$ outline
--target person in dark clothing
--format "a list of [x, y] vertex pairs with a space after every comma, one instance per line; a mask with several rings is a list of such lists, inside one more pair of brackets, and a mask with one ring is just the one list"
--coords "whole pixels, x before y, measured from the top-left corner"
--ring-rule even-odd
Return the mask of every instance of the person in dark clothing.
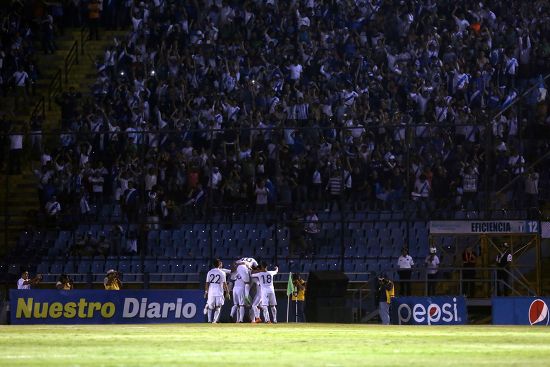
[[139, 214], [139, 199], [138, 192], [136, 188], [134, 188], [134, 184], [131, 180], [128, 184], [128, 189], [126, 190], [122, 199], [122, 206], [129, 222], [133, 223], [137, 221]]
[[96, 40], [99, 40], [99, 31], [100, 13], [101, 13], [99, 0], [91, 0], [88, 6], [88, 18], [90, 31], [89, 38], [91, 41], [95, 37]]
[[475, 275], [476, 257], [473, 251], [471, 246], [468, 246], [464, 251], [462, 255], [463, 261], [463, 267], [464, 269], [462, 273], [463, 279], [463, 291], [466, 296], [472, 297], [474, 293], [474, 282], [470, 279], [474, 279]]
[[497, 295], [505, 296], [508, 295], [509, 281], [509, 271], [513, 256], [510, 248], [508, 243], [504, 242], [503, 247], [503, 251], [498, 254], [496, 258], [496, 262], [499, 269], [497, 272]]

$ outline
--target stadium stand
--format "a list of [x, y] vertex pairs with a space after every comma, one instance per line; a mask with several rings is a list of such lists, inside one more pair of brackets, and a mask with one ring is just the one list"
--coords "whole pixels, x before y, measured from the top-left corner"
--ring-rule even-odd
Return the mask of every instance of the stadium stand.
[[[413, 258], [422, 259], [429, 249], [427, 221], [433, 219], [523, 219], [539, 216], [549, 200], [548, 107], [546, 83], [550, 62], [548, 22], [532, 13], [548, 14], [548, 3], [527, 6], [521, 1], [338, 1], [201, 1], [129, 1], [123, 8], [105, 10], [107, 26], [123, 25], [129, 32], [115, 39], [96, 63], [97, 78], [88, 95], [77, 98], [73, 90], [63, 93], [60, 129], [42, 133], [47, 139], [34, 170], [40, 201], [39, 225], [22, 234], [9, 256], [10, 263], [33, 264], [52, 279], [61, 271], [80, 274], [81, 279], [99, 281], [107, 269], [120, 268], [130, 282], [141, 282], [146, 272], [150, 282], [196, 282], [211, 258], [234, 259], [247, 254], [277, 263], [283, 271], [344, 270], [356, 281], [365, 281], [368, 273], [384, 271], [395, 277], [396, 260], [405, 245]], [[463, 247], [453, 247], [449, 238], [437, 245], [450, 251], [441, 265], [458, 265]], [[303, 235], [307, 210], [315, 211], [319, 234]], [[53, 213], [57, 202], [62, 210]]]

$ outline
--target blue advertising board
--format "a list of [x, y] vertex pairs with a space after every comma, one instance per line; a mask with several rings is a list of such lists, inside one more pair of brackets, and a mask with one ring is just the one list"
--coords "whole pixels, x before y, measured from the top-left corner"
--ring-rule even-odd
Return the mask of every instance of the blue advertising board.
[[205, 302], [202, 290], [155, 290], [139, 291], [125, 290], [119, 291], [85, 290], [62, 291], [54, 290], [10, 290], [10, 316], [12, 324], [120, 324], [143, 323], [183, 323], [204, 322], [204, 317], [202, 312]]
[[550, 298], [518, 297], [492, 297], [492, 320], [494, 325], [537, 325], [548, 326], [550, 318], [548, 307], [550, 303]]
[[440, 296], [436, 297], [397, 297], [391, 300], [391, 323], [401, 325], [455, 325], [466, 324], [467, 320], [467, 310], [465, 298], [461, 296]]

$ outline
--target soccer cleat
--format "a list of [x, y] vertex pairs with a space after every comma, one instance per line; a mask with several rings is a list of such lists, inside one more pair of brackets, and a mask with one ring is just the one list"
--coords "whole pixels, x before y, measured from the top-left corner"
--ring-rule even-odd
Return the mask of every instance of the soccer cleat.
[[271, 321], [267, 321], [264, 323], [268, 324], [271, 324]]

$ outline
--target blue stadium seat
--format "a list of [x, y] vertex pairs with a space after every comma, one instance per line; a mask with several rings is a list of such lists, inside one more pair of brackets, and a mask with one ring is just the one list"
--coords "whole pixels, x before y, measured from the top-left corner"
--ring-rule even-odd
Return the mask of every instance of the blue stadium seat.
[[97, 274], [104, 274], [105, 272], [105, 261], [103, 260], [93, 260], [91, 268], [92, 273]]
[[49, 264], [44, 262], [37, 265], [36, 272], [40, 274], [45, 274], [50, 272], [49, 268]]
[[77, 268], [77, 272], [83, 274], [88, 273], [91, 269], [91, 261], [89, 260], [82, 260], [78, 263]]

